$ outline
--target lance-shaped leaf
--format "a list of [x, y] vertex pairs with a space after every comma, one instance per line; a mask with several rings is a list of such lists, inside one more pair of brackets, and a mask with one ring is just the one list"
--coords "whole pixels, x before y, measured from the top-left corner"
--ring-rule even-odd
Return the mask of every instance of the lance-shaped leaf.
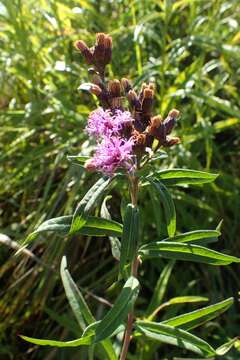
[[176, 297], [172, 298], [165, 302], [159, 305], [152, 313], [148, 318], [148, 320], [152, 321], [159, 311], [167, 307], [172, 305], [190, 303], [199, 302], [208, 301], [208, 298], [199, 296], [178, 296], [180, 297]]
[[166, 185], [168, 186], [171, 185], [176, 185], [193, 184], [198, 185], [212, 182], [217, 178], [218, 174], [214, 174], [201, 171], [192, 170], [188, 169], [180, 169], [176, 168], [174, 169], [168, 169], [159, 171], [154, 174], [155, 177]]
[[138, 280], [134, 277], [130, 277], [126, 282], [121, 292], [112, 308], [109, 311], [98, 325], [96, 329], [95, 342], [99, 342], [106, 338], [111, 336], [116, 330], [126, 319], [128, 314], [132, 309], [136, 299], [138, 295], [139, 288], [139, 284]]
[[153, 178], [147, 178], [147, 179], [154, 187], [157, 191], [160, 197], [161, 201], [162, 202], [165, 216], [167, 225], [167, 229], [169, 237], [173, 237], [175, 235], [176, 229], [176, 212], [174, 203], [170, 194], [168, 190], [164, 185], [164, 184], [157, 180]]
[[229, 298], [225, 300], [215, 304], [184, 314], [168, 319], [162, 322], [164, 324], [180, 328], [185, 330], [189, 330], [199, 326], [209, 321], [218, 316], [227, 310], [233, 303], [233, 298]]
[[[112, 254], [115, 259], [119, 261], [120, 259], [120, 254], [121, 244], [119, 240], [116, 236], [109, 236], [109, 239], [111, 247]], [[104, 219], [111, 220], [111, 216], [109, 212], [106, 204], [107, 200], [111, 198], [111, 196], [106, 196], [104, 200], [103, 201], [100, 212], [101, 215]]]
[[98, 180], [86, 194], [83, 198], [79, 203], [74, 213], [70, 230], [69, 234], [73, 234], [84, 226], [87, 220], [87, 217], [89, 213], [92, 209], [96, 203], [98, 199], [103, 193], [110, 183], [112, 179], [113, 178], [103, 177]]
[[[85, 224], [79, 229], [75, 228], [75, 232], [83, 235], [96, 236], [105, 236], [112, 235], [121, 236], [122, 232], [122, 224], [119, 223], [112, 220], [104, 219], [99, 217], [89, 216], [86, 220]], [[39, 233], [48, 232], [54, 232], [60, 235], [64, 235], [68, 234], [70, 229], [73, 217], [72, 214], [68, 216], [64, 216], [55, 218], [48, 220], [43, 223], [32, 233], [27, 237], [26, 242], [29, 242], [35, 239]]]
[[[95, 335], [95, 331], [97, 323], [88, 306], [84, 298], [71, 276], [67, 268], [67, 263], [65, 255], [62, 259], [61, 264], [60, 272], [66, 295], [73, 312], [79, 324], [81, 329], [84, 330], [82, 337], [89, 337], [89, 335]], [[116, 354], [110, 339], [105, 339], [102, 343], [98, 345], [103, 353], [103, 355], [107, 355], [109, 359], [113, 359], [116, 360], [117, 358]]]
[[60, 272], [63, 284], [67, 298], [75, 316], [82, 330], [86, 329], [86, 324], [90, 324], [96, 321], [91, 313], [91, 312], [80, 291], [75, 283], [72, 278], [67, 268], [67, 263], [65, 255], [62, 259], [61, 264]]
[[215, 350], [205, 341], [183, 330], [167, 325], [160, 323], [145, 321], [137, 321], [135, 325], [136, 329], [147, 337], [152, 340], [161, 342], [177, 346], [181, 348], [186, 349], [205, 357], [207, 356], [211, 356], [215, 354]]
[[238, 263], [240, 262], [239, 258], [225, 254], [197, 245], [187, 244], [174, 242], [160, 241], [158, 242], [153, 242], [142, 246], [139, 250], [139, 254], [143, 259], [156, 258], [164, 258], [180, 260], [197, 262], [204, 263], [211, 265], [227, 265], [235, 262]]
[[193, 242], [202, 245], [217, 241], [218, 237], [222, 234], [219, 231], [215, 230], [195, 230], [197, 231], [193, 231], [181, 234], [176, 235], [173, 237], [167, 238], [161, 241], [169, 241], [185, 243], [191, 243]]
[[132, 261], [136, 252], [139, 238], [139, 212], [138, 208], [131, 204], [128, 204], [125, 211], [124, 218], [122, 238], [121, 243], [120, 266], [120, 272], [123, 276], [124, 270], [124, 266]]
[[94, 335], [86, 336], [87, 337], [82, 337], [78, 339], [70, 341], [61, 341], [46, 339], [39, 339], [25, 336], [21, 335], [20, 337], [25, 340], [31, 343], [43, 346], [61, 347], [76, 347], [84, 345], [91, 345], [94, 337]]

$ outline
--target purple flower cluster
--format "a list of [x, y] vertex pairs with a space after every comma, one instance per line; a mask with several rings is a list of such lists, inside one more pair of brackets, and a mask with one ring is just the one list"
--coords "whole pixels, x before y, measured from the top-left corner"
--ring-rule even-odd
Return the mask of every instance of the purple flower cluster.
[[86, 168], [89, 170], [97, 170], [111, 177], [118, 168], [122, 168], [131, 173], [135, 167], [135, 157], [133, 153], [133, 148], [134, 142], [131, 138], [129, 139], [124, 138], [123, 133], [125, 128], [131, 125], [133, 121], [130, 112], [118, 110], [116, 110], [113, 115], [109, 110], [103, 110], [102, 108], [98, 108], [90, 114], [87, 127], [88, 133], [96, 138], [97, 142], [97, 147], [93, 158], [86, 162]]
[[133, 120], [130, 113], [131, 112], [126, 111], [116, 110], [113, 115], [109, 110], [104, 110], [100, 107], [91, 113], [89, 117], [87, 128], [88, 134], [92, 135], [98, 139], [104, 136], [119, 135], [126, 125], [131, 125]]

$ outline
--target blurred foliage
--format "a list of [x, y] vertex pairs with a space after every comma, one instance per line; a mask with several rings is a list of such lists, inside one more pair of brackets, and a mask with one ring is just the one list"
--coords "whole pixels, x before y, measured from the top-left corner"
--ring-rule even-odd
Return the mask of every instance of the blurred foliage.
[[[54, 216], [70, 214], [76, 203], [96, 179], [95, 175], [87, 174], [79, 167], [67, 161], [67, 154], [89, 154], [91, 147], [84, 131], [87, 116], [96, 104], [95, 99], [77, 89], [81, 82], [87, 81], [87, 70], [80, 55], [74, 49], [73, 42], [80, 38], [89, 44], [93, 43], [95, 32], [103, 31], [112, 34], [114, 43], [113, 62], [108, 73], [131, 78], [137, 88], [142, 81], [155, 81], [157, 88], [156, 111], [165, 115], [170, 108], [177, 107], [182, 113], [176, 132], [182, 139], [181, 145], [170, 151], [168, 159], [158, 163], [160, 167], [170, 166], [209, 170], [221, 174], [215, 184], [196, 188], [181, 188], [173, 192], [177, 206], [177, 227], [179, 232], [203, 228], [215, 228], [223, 218], [223, 235], [216, 249], [229, 249], [232, 255], [239, 254], [240, 170], [240, 99], [239, 95], [240, 77], [240, 3], [236, 0], [195, 1], [189, 0], [116, 1], [98, 0], [0, 0], [0, 84], [1, 88], [0, 103], [0, 171], [1, 233], [8, 235], [12, 240], [21, 242], [32, 229], [44, 220]], [[39, 337], [65, 339], [72, 338], [78, 331], [75, 321], [70, 314], [59, 278], [59, 262], [63, 254], [67, 253], [72, 274], [85, 294], [96, 316], [100, 317], [106, 306], [99, 296], [111, 301], [116, 295], [116, 287], [107, 288], [117, 277], [117, 264], [112, 262], [108, 240], [82, 237], [62, 240], [56, 237], [44, 235], [29, 248], [38, 258], [31, 258], [24, 252], [14, 255], [14, 249], [0, 243], [0, 275], [1, 279], [0, 300], [0, 359], [44, 359], [89, 358], [86, 348], [77, 350], [65, 349], [57, 350], [41, 349], [24, 343], [17, 337], [18, 333]], [[212, 343], [218, 345], [239, 334], [239, 312], [238, 297], [239, 281], [236, 265], [221, 269], [178, 263], [173, 269], [164, 295], [164, 301], [173, 296], [194, 295], [208, 296], [210, 303], [234, 295], [237, 303], [219, 320], [213, 321], [200, 329], [201, 336]], [[149, 194], [147, 189], [141, 194], [143, 241], [164, 237], [164, 229], [161, 225], [161, 212], [154, 194]], [[165, 262], [144, 265], [140, 271], [140, 281], [148, 290], [141, 294], [140, 306], [144, 312]], [[127, 199], [127, 187], [123, 184], [113, 191], [108, 204], [116, 220], [121, 220], [119, 208]], [[164, 345], [159, 352], [161, 359], [173, 359], [178, 352]], [[148, 347], [137, 359], [159, 359], [156, 350]], [[174, 305], [163, 312], [163, 317], [179, 313], [182, 305]], [[240, 359], [237, 349], [225, 356], [227, 360]], [[194, 310], [194, 304], [188, 304], [184, 310]], [[154, 228], [154, 216], [158, 221], [158, 229]]]

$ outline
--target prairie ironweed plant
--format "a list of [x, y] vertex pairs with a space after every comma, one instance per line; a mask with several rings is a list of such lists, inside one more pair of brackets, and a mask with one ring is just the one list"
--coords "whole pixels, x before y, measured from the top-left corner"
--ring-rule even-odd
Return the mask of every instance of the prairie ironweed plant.
[[[67, 298], [80, 327], [80, 338], [70, 341], [60, 341], [30, 338], [22, 335], [22, 338], [34, 344], [61, 347], [70, 347], [88, 345], [92, 351], [92, 356], [102, 359], [126, 359], [129, 349], [130, 341], [134, 342], [136, 351], [131, 354], [131, 359], [139, 359], [147, 340], [154, 344], [166, 343], [194, 352], [204, 358], [223, 355], [234, 345], [235, 339], [215, 349], [206, 342], [188, 331], [226, 311], [233, 302], [232, 298], [206, 307], [159, 322], [154, 321], [161, 308], [167, 305], [159, 303], [159, 293], [165, 276], [172, 270], [176, 260], [199, 262], [211, 265], [225, 265], [240, 261], [237, 257], [214, 251], [208, 248], [209, 243], [216, 240], [220, 234], [220, 229], [191, 231], [176, 235], [176, 215], [174, 203], [168, 188], [172, 186], [211, 183], [218, 175], [187, 169], [156, 169], [153, 162], [163, 155], [163, 148], [174, 146], [180, 142], [179, 138], [170, 136], [179, 115], [177, 109], [172, 109], [165, 119], [153, 113], [153, 106], [155, 89], [153, 84], [142, 84], [139, 94], [134, 90], [129, 80], [125, 78], [106, 81], [106, 66], [111, 62], [112, 46], [111, 36], [101, 33], [96, 35], [96, 45], [90, 49], [82, 40], [76, 42], [76, 47], [82, 54], [87, 64], [91, 66], [89, 73], [91, 77], [90, 92], [98, 98], [99, 106], [89, 116], [86, 131], [96, 144], [95, 152], [91, 158], [72, 156], [73, 160], [85, 161], [84, 167], [88, 171], [98, 172], [103, 175], [79, 202], [73, 215], [51, 219], [45, 222], [30, 235], [27, 240], [33, 240], [39, 233], [50, 231], [71, 235], [78, 233], [96, 236], [109, 236], [111, 240], [112, 252], [119, 265], [119, 275], [117, 281], [125, 283], [113, 306], [101, 320], [96, 321], [81, 293], [74, 282], [67, 268], [66, 257], [61, 260], [61, 275]], [[158, 193], [160, 202], [165, 215], [168, 237], [154, 242], [142, 243], [139, 226], [138, 194], [142, 186], [148, 186]], [[113, 181], [123, 177], [128, 181], [131, 201], [126, 207], [123, 220], [123, 225], [110, 219], [90, 215], [91, 211]], [[137, 318], [135, 305], [139, 291], [138, 267], [147, 259], [169, 259], [143, 316]], [[196, 296], [174, 297], [172, 303], [198, 302], [203, 299]], [[120, 351], [116, 346], [116, 339], [122, 338], [122, 345]]]

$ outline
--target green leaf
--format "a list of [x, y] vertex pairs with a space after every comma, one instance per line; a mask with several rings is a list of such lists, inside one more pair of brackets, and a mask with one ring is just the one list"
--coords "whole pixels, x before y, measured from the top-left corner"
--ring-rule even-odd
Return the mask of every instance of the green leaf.
[[176, 229], [176, 213], [174, 203], [170, 194], [165, 186], [159, 181], [155, 179], [151, 178], [147, 178], [147, 179], [154, 187], [157, 191], [159, 195], [162, 202], [167, 225], [167, 229], [169, 237], [173, 237], [175, 235]]
[[177, 168], [173, 169], [168, 169], [159, 171], [154, 174], [155, 177], [166, 185], [168, 186], [170, 185], [174, 185], [193, 184], [198, 185], [206, 183], [212, 182], [217, 178], [218, 174], [213, 174], [201, 171], [192, 170], [188, 169], [180, 169]]
[[146, 311], [146, 316], [150, 315], [162, 302], [165, 294], [166, 292], [168, 282], [173, 268], [175, 263], [175, 261], [169, 261], [165, 266], [161, 273], [154, 290], [151, 300]]
[[79, 324], [81, 329], [83, 330], [86, 328], [86, 324], [90, 324], [96, 321], [91, 313], [91, 312], [80, 291], [73, 280], [68, 270], [67, 269], [67, 263], [65, 255], [62, 259], [61, 264], [60, 272], [65, 291], [67, 297], [70, 305], [77, 320]]
[[46, 345], [54, 347], [75, 347], [85, 345], [89, 345], [92, 343], [94, 335], [86, 336], [87, 337], [82, 337], [78, 339], [70, 341], [61, 341], [45, 339], [39, 339], [20, 335], [21, 338], [29, 342], [34, 344], [46, 346]]
[[89, 159], [91, 158], [88, 156], [78, 155], [74, 155], [76, 156], [67, 156], [67, 159], [70, 161], [74, 161], [75, 163], [75, 161], [81, 164], [83, 164]]
[[172, 298], [166, 302], [170, 305], [179, 304], [190, 303], [201, 302], [208, 301], [208, 299], [207, 297], [195, 296], [178, 296], [180, 297], [176, 297]]
[[114, 305], [105, 316], [99, 324], [96, 329], [95, 342], [99, 342], [106, 338], [111, 336], [118, 327], [124, 322], [127, 317], [128, 313], [132, 310], [133, 306], [138, 295], [139, 288], [139, 284], [138, 280], [134, 277], [130, 277], [126, 282], [123, 288]]
[[164, 258], [180, 260], [197, 262], [204, 263], [211, 265], [227, 265], [235, 262], [238, 263], [240, 262], [239, 258], [225, 254], [197, 245], [187, 244], [174, 242], [160, 241], [158, 242], [153, 242], [142, 246], [139, 250], [139, 254], [143, 259], [156, 258]]
[[[77, 320], [79, 324], [81, 329], [84, 330], [82, 337], [86, 337], [90, 335], [95, 336], [95, 331], [97, 323], [88, 306], [85, 300], [77, 286], [73, 280], [67, 268], [67, 263], [65, 255], [62, 259], [61, 264], [60, 272], [66, 295], [68, 299], [70, 305]], [[116, 354], [112, 345], [110, 339], [105, 339], [102, 343], [98, 345], [105, 356], [106, 354], [110, 360], [114, 359], [115, 360], [117, 359]]]
[[145, 321], [137, 321], [135, 325], [137, 330], [152, 340], [162, 342], [180, 347], [181, 348], [186, 349], [205, 357], [207, 356], [211, 356], [215, 354], [215, 350], [205, 341], [183, 330], [167, 325], [160, 323]]
[[217, 241], [218, 236], [222, 235], [219, 231], [215, 230], [195, 230], [197, 231], [193, 231], [181, 234], [175, 235], [175, 236], [171, 238], [167, 238], [161, 241], [165, 241], [170, 242], [170, 241], [187, 243], [188, 242], [192, 243], [192, 242], [196, 243], [196, 242], [201, 245], [204, 245], [212, 242]]
[[[115, 259], [119, 261], [120, 259], [120, 254], [121, 244], [119, 240], [116, 236], [109, 236], [109, 239], [111, 247], [112, 254]], [[106, 196], [102, 203], [101, 209], [100, 212], [102, 218], [109, 220], [111, 220], [111, 216], [107, 208], [106, 201], [112, 197], [113, 196]]]
[[216, 349], [216, 353], [218, 356], [222, 356], [226, 354], [235, 344], [239, 342], [239, 337], [236, 337], [230, 340], [226, 343], [222, 345], [218, 348]]
[[[103, 236], [114, 235], [121, 236], [122, 232], [122, 224], [116, 222], [112, 220], [109, 220], [98, 217], [89, 216], [86, 220], [85, 225], [75, 232], [83, 235], [96, 236]], [[41, 224], [36, 230], [27, 237], [26, 242], [32, 241], [36, 238], [39, 233], [48, 232], [55, 232], [60, 235], [64, 235], [68, 234], [70, 229], [73, 217], [72, 215], [68, 216], [64, 216], [50, 219]]]
[[208, 298], [199, 296], [178, 296], [180, 297], [175, 297], [163, 303], [159, 303], [161, 304], [152, 312], [150, 316], [148, 316], [147, 320], [152, 321], [159, 311], [169, 306], [177, 304], [193, 303], [194, 302], [208, 301]]
[[99, 197], [101, 196], [112, 180], [112, 178], [104, 177], [98, 180], [90, 189], [79, 203], [74, 213], [70, 230], [70, 232], [68, 233], [72, 234], [81, 229], [86, 223], [89, 212], [90, 212], [96, 203]]
[[181, 315], [175, 317], [164, 321], [161, 323], [168, 325], [176, 327], [180, 327], [182, 329], [189, 330], [199, 326], [206, 322], [207, 322], [218, 316], [227, 310], [233, 303], [233, 298], [229, 298], [225, 300], [215, 304]]
[[123, 276], [124, 270], [124, 268], [127, 263], [131, 263], [133, 259], [137, 249], [137, 246], [139, 238], [139, 212], [138, 208], [131, 204], [128, 204], [124, 215], [123, 231], [121, 243], [120, 266], [120, 272]]

